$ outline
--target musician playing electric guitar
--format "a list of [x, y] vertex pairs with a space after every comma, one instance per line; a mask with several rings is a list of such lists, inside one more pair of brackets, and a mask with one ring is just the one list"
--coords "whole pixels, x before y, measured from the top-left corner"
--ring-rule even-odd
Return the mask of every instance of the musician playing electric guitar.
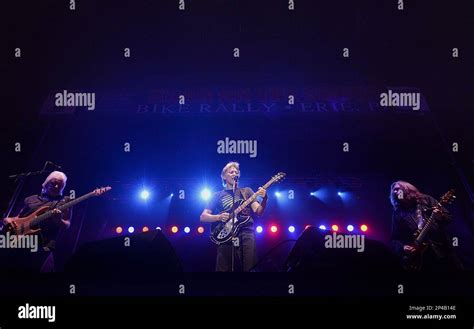
[[[443, 204], [443, 200], [441, 203], [429, 195], [423, 194], [413, 185], [404, 181], [397, 181], [392, 184], [390, 190], [390, 199], [393, 207], [391, 239], [393, 248], [395, 252], [399, 257], [404, 268], [410, 270], [436, 271], [439, 270], [454, 270], [463, 268], [462, 264], [453, 249], [451, 240], [445, 229], [446, 225], [452, 221], [452, 217]], [[419, 243], [416, 238], [421, 233], [428, 222], [430, 222], [429, 230], [425, 229], [423, 243]], [[451, 191], [445, 195], [450, 195]]]
[[[263, 198], [261, 202], [255, 200], [247, 207], [239, 213], [243, 216], [250, 216], [249, 220], [239, 228], [234, 240], [234, 248], [232, 248], [232, 239], [217, 246], [217, 250], [216, 271], [223, 272], [232, 271], [232, 250], [234, 249], [234, 263], [236, 269], [244, 271], [248, 271], [254, 267], [257, 261], [256, 244], [255, 233], [253, 227], [254, 217], [262, 215], [267, 203], [267, 195], [265, 189], [259, 188], [257, 195]], [[214, 226], [216, 223], [229, 221], [229, 217], [232, 212], [232, 203], [237, 204], [241, 201], [249, 199], [254, 193], [249, 187], [239, 188], [235, 188], [235, 195], [234, 199], [234, 184], [236, 184], [240, 175], [239, 163], [235, 162], [229, 162], [223, 169], [221, 173], [222, 182], [225, 189], [215, 193], [207, 206], [203, 211], [200, 217], [200, 222], [207, 222]]]

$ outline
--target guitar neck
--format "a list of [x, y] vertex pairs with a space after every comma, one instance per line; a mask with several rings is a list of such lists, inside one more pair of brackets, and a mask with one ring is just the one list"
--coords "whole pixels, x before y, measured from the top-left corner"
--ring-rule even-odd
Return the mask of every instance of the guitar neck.
[[433, 220], [431, 215], [430, 218], [429, 218], [424, 226], [415, 240], [415, 244], [419, 245], [420, 244], [423, 242], [426, 235], [428, 233], [432, 226], [434, 221]]
[[[421, 244], [424, 240], [425, 237], [433, 225], [434, 223], [433, 213], [432, 213], [426, 222], [426, 223], [415, 240], [415, 244]], [[436, 206], [433, 207], [433, 212], [434, 210], [435, 209], [441, 209], [443, 205], [443, 202], [438, 202]]]
[[[257, 198], [257, 193], [255, 192], [244, 202], [238, 207], [235, 210], [235, 215], [237, 215]], [[267, 189], [274, 183], [274, 182], [273, 178], [266, 183], [266, 184], [261, 187], [266, 190]]]
[[[56, 208], [57, 210], [58, 208], [61, 212], [91, 197], [95, 196], [95, 192], [93, 191], [78, 198], [70, 201]], [[52, 216], [52, 212], [51, 210], [44, 213], [37, 217], [33, 220], [32, 221], [30, 225], [32, 226], [36, 226], [46, 219]]]

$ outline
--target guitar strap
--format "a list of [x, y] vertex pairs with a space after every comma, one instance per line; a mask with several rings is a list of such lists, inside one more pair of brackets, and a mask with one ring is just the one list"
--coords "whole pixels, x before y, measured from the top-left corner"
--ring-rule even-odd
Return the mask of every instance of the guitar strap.
[[244, 202], [248, 199], [244, 194], [243, 192], [242, 194], [242, 189], [240, 188], [237, 190], [239, 191], [241, 196], [242, 196], [243, 202]]
[[239, 188], [239, 191], [244, 201], [244, 202], [248, 199], [246, 197], [242, 192], [241, 188]]
[[[237, 188], [235, 194], [236, 198], [240, 193], [240, 195], [245, 202], [246, 199], [242, 192], [241, 193], [241, 188]], [[232, 206], [231, 211], [233, 211], [237, 204], [237, 202], [233, 205]]]

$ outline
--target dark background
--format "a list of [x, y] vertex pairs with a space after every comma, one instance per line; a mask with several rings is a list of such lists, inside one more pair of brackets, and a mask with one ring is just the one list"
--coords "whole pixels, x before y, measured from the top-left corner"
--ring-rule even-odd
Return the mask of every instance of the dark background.
[[[280, 225], [280, 233], [273, 236], [267, 233], [258, 238], [260, 256], [287, 238], [295, 239], [306, 224], [369, 224], [368, 237], [388, 243], [390, 230], [391, 212], [388, 196], [390, 183], [398, 179], [408, 180], [427, 194], [438, 197], [451, 187], [456, 188], [458, 199], [451, 209], [456, 217], [449, 231], [460, 239], [459, 252], [468, 268], [473, 266], [473, 220], [471, 188], [474, 182], [473, 93], [472, 12], [467, 1], [452, 3], [424, 1], [405, 1], [405, 10], [399, 12], [396, 1], [343, 1], [319, 2], [298, 0], [295, 11], [288, 11], [286, 1], [186, 1], [186, 11], [177, 11], [177, 1], [77, 1], [75, 11], [70, 11], [66, 1], [49, 1], [8, 3], [1, 23], [7, 39], [3, 44], [1, 63], [4, 79], [0, 151], [2, 163], [0, 206], [5, 210], [15, 185], [8, 175], [40, 169], [47, 159], [61, 165], [69, 178], [66, 190], [75, 189], [77, 197], [99, 186], [112, 185], [114, 189], [103, 197], [75, 207], [72, 228], [61, 236], [58, 264], [63, 263], [83, 243], [114, 236], [115, 226], [161, 226], [180, 257], [187, 271], [213, 271], [215, 250], [205, 235], [170, 235], [170, 225], [197, 227], [200, 213], [205, 204], [199, 197], [200, 189], [206, 185], [215, 191], [220, 188], [220, 171], [227, 161], [235, 160], [241, 163], [242, 183], [256, 189], [278, 171], [285, 171], [288, 179], [270, 191], [269, 207], [260, 223]], [[166, 88], [185, 89], [294, 87], [323, 87], [336, 90], [340, 87], [377, 87], [383, 92], [392, 85], [418, 88], [429, 105], [430, 112], [401, 113], [396, 110], [377, 113], [218, 113], [207, 115], [160, 115], [117, 112], [77, 110], [69, 115], [44, 115], [41, 110], [50, 94], [66, 89], [100, 93], [138, 93]], [[258, 156], [216, 154], [216, 141], [224, 138], [258, 140]], [[351, 203], [346, 204], [335, 198], [322, 202], [308, 194], [321, 187], [351, 192]], [[265, 270], [278, 270], [292, 244], [287, 242], [265, 264]], [[25, 196], [39, 192], [44, 176], [28, 179], [17, 207]], [[152, 189], [152, 198], [145, 204], [136, 197], [143, 185]], [[295, 190], [295, 200], [277, 200], [272, 192]], [[291, 224], [298, 228], [294, 235], [286, 234], [286, 227]], [[342, 142], [350, 142], [351, 152], [342, 153]], [[179, 189], [186, 190], [186, 200], [176, 199]], [[131, 58], [123, 58], [124, 47], [131, 47]], [[350, 47], [350, 58], [342, 58], [343, 47]], [[240, 47], [240, 59], [232, 58], [234, 47]], [[132, 152], [123, 152], [124, 142], [131, 142]], [[22, 49], [22, 58], [13, 57], [15, 47]], [[459, 153], [451, 152], [453, 142], [459, 143]], [[15, 142], [21, 142], [22, 152], [14, 152]], [[459, 58], [452, 58], [453, 47], [459, 48]], [[285, 102], [286, 98], [274, 97], [273, 102]], [[170, 193], [176, 194], [171, 201], [167, 198]]]

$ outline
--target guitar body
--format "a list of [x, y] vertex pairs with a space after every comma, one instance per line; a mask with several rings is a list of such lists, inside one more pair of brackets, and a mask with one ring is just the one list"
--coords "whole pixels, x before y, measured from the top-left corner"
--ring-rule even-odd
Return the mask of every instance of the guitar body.
[[[238, 214], [235, 219], [232, 212], [229, 218], [226, 222], [219, 222], [212, 228], [210, 236], [211, 241], [218, 245], [228, 242], [233, 236], [235, 237], [240, 228], [247, 223], [252, 218], [249, 216], [245, 216]], [[236, 202], [236, 206], [240, 206], [243, 202], [243, 200], [238, 201], [240, 202]]]
[[423, 243], [423, 244], [416, 246], [418, 245], [410, 245], [416, 250], [412, 253], [411, 253], [404, 257], [403, 263], [403, 267], [405, 270], [414, 272], [416, 271], [420, 271], [423, 265], [423, 255], [427, 248], [428, 248], [428, 244], [427, 243]]
[[50, 210], [49, 206], [45, 206], [36, 210], [36, 211], [25, 217], [20, 218], [18, 217], [12, 217], [12, 223], [5, 226], [3, 231], [9, 232], [16, 235], [27, 235], [34, 234], [38, 233], [41, 229], [33, 227], [32, 223], [34, 219]]

